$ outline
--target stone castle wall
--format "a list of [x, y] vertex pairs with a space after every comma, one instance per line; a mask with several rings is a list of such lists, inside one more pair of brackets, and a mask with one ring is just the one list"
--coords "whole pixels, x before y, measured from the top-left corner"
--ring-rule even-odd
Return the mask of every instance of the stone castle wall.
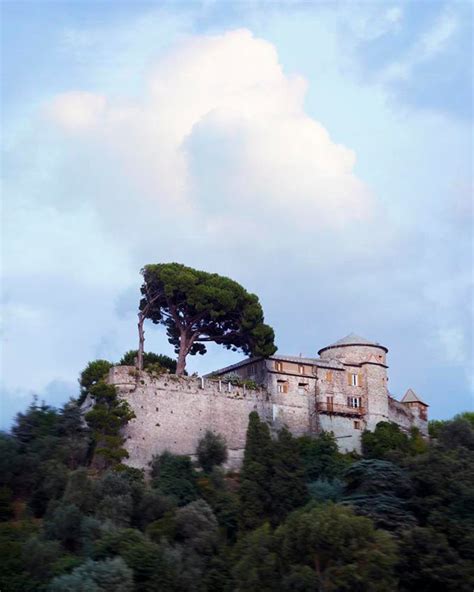
[[226, 437], [229, 454], [228, 468], [239, 468], [243, 456], [249, 413], [255, 411], [275, 429], [287, 425], [294, 435], [301, 435], [307, 432], [309, 423], [309, 410], [307, 398], [296, 394], [290, 394], [271, 397], [265, 389], [251, 390], [217, 381], [191, 377], [178, 377], [173, 375], [151, 376], [145, 372], [138, 373], [133, 367], [120, 366], [111, 369], [108, 382], [116, 387], [120, 396], [127, 401], [137, 417], [130, 421], [124, 431], [125, 447], [130, 455], [126, 462], [130, 466], [146, 469], [154, 456], [167, 450], [176, 454], [194, 455], [199, 441], [207, 429]]

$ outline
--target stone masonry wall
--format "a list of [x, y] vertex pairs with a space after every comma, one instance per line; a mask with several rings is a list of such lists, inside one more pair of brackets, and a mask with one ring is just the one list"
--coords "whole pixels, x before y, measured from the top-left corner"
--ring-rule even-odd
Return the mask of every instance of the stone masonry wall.
[[304, 434], [308, 425], [308, 403], [305, 397], [290, 396], [285, 399], [271, 401], [266, 389], [252, 390], [199, 378], [168, 375], [153, 377], [145, 372], [137, 373], [133, 367], [112, 367], [108, 379], [109, 383], [115, 385], [121, 397], [127, 400], [136, 416], [124, 429], [125, 445], [130, 457], [125, 461], [130, 466], [147, 469], [153, 456], [166, 450], [178, 454], [194, 455], [199, 440], [207, 430], [222, 434], [226, 438], [229, 454], [228, 468], [238, 468], [242, 462], [249, 413], [256, 410], [262, 418], [274, 427], [282, 427], [285, 423], [294, 434]]

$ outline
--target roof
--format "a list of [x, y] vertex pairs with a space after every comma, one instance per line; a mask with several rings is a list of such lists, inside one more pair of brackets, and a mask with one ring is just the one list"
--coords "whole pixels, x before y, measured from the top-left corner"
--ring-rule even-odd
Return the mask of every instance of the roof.
[[277, 355], [273, 355], [269, 359], [280, 361], [286, 361], [295, 363], [306, 364], [316, 366], [321, 366], [325, 367], [329, 366], [343, 369], [344, 365], [337, 360], [325, 360], [314, 358], [308, 358], [299, 356]]
[[376, 347], [383, 349], [386, 353], [389, 349], [377, 342], [369, 340], [354, 333], [351, 333], [346, 336], [330, 345], [324, 347], [318, 351], [318, 354], [328, 349], [333, 348], [350, 346], [359, 345], [364, 345]]
[[414, 391], [410, 388], [409, 388], [400, 402], [405, 403], [416, 402], [421, 404], [425, 406], [429, 406], [427, 404], [422, 401]]
[[[345, 366], [340, 362], [336, 360], [326, 360], [296, 356], [281, 355], [275, 354], [268, 359], [279, 361], [284, 361], [328, 368], [339, 369], [344, 369]], [[250, 358], [247, 358], [237, 363], [214, 371], [206, 376], [209, 376], [216, 373], [217, 375], [229, 373], [236, 369], [249, 364], [263, 360], [261, 357], [254, 357]]]

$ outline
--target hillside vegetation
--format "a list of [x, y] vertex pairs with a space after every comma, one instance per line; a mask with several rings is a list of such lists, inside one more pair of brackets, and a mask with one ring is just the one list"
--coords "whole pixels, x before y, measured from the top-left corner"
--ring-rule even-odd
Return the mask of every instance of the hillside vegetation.
[[130, 412], [101, 379], [107, 367], [98, 363], [83, 376], [81, 398], [91, 393], [98, 404], [84, 422], [74, 400], [59, 410], [34, 401], [26, 411], [18, 415], [11, 431], [0, 436], [0, 550], [2, 565], [0, 584], [1, 592], [238, 592], [312, 592], [471, 591], [474, 583], [474, 419], [471, 413], [431, 425], [434, 438], [428, 445], [415, 430], [408, 437], [394, 424], [379, 424], [375, 432], [363, 434], [363, 456], [340, 454], [332, 434], [322, 433], [316, 438], [295, 438], [285, 429], [272, 438], [268, 426], [254, 413], [250, 414], [244, 462], [240, 475], [223, 470], [227, 454], [225, 442], [219, 435], [207, 433], [198, 446], [196, 464], [188, 457], [165, 452], [154, 458], [148, 481], [141, 471], [126, 467], [119, 428], [130, 418]]

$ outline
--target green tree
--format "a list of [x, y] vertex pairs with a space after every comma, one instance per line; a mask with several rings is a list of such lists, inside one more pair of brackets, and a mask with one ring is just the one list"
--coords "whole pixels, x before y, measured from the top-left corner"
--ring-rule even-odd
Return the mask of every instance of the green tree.
[[445, 536], [431, 528], [423, 528], [417, 527], [401, 533], [400, 552], [401, 556], [398, 568], [400, 583], [400, 591], [405, 592], [410, 592], [414, 590], [418, 592], [468, 592], [472, 591], [474, 573], [472, 565], [461, 559], [458, 554], [449, 544]]
[[84, 516], [77, 507], [71, 504], [59, 503], [51, 514], [46, 516], [44, 528], [45, 536], [50, 540], [55, 540], [61, 542], [65, 549], [72, 552], [78, 551], [82, 543], [83, 526]]
[[[166, 355], [160, 354], [156, 354], [152, 352], [143, 352], [143, 370], [151, 369], [165, 371], [167, 371], [172, 374], [176, 374], [176, 361]], [[135, 366], [138, 355], [138, 350], [131, 350], [126, 352], [119, 363], [120, 365]]]
[[379, 422], [373, 432], [369, 431], [364, 431], [361, 437], [362, 449], [365, 458], [383, 459], [396, 461], [405, 458], [410, 452], [410, 444], [408, 436], [402, 432], [399, 426], [392, 422]]
[[128, 453], [123, 447], [123, 438], [120, 431], [135, 415], [126, 401], [119, 398], [115, 386], [100, 381], [90, 388], [90, 394], [94, 401], [94, 407], [84, 416], [92, 432], [95, 448], [95, 465], [101, 468], [117, 465], [124, 458], [128, 458]]
[[410, 503], [421, 527], [429, 527], [446, 536], [450, 546], [458, 552], [461, 558], [474, 563], [474, 451], [459, 445], [454, 440], [452, 449], [447, 448], [448, 442], [442, 445], [431, 446], [428, 453], [411, 459], [408, 465], [408, 470], [414, 490]]
[[277, 542], [268, 523], [248, 533], [238, 544], [235, 551], [236, 561], [233, 574], [238, 592], [279, 592], [281, 579], [279, 568], [279, 562]]
[[273, 447], [269, 429], [267, 424], [261, 421], [257, 413], [252, 411], [249, 417], [243, 463], [240, 475], [239, 502], [240, 508], [240, 524], [243, 529], [250, 530], [260, 525], [271, 514], [271, 494], [270, 490], [273, 468]]
[[91, 392], [91, 388], [98, 383], [106, 378], [110, 369], [113, 365], [112, 363], [106, 360], [99, 359], [88, 363], [85, 369], [81, 372], [79, 380], [80, 388], [80, 394], [78, 402], [79, 406]]
[[309, 498], [307, 487], [304, 478], [304, 472], [299, 453], [298, 444], [291, 434], [287, 429], [283, 429], [278, 433], [278, 438], [274, 445], [272, 473], [270, 489], [271, 503], [272, 522], [277, 523], [281, 522], [290, 512], [306, 503]]
[[169, 452], [166, 452], [153, 458], [151, 474], [153, 487], [165, 495], [173, 498], [180, 507], [194, 501], [198, 497], [197, 484], [197, 478], [189, 456], [181, 455], [175, 455]]
[[319, 584], [319, 589], [328, 592], [390, 592], [397, 588], [394, 568], [398, 558], [396, 544], [388, 533], [375, 529], [371, 520], [365, 517], [354, 515], [350, 509], [332, 504], [326, 506], [320, 505], [311, 509], [294, 512], [276, 532], [281, 560], [281, 568], [284, 574], [294, 565], [305, 566], [315, 571]]
[[438, 444], [447, 449], [464, 448], [471, 451], [474, 451], [474, 424], [466, 417], [458, 416], [442, 425], [437, 434], [437, 440]]
[[184, 373], [187, 355], [205, 354], [207, 342], [215, 342], [235, 351], [240, 350], [247, 355], [268, 357], [276, 351], [273, 329], [264, 323], [264, 315], [257, 296], [249, 293], [238, 283], [228, 278], [198, 270], [176, 263], [162, 264], [146, 265], [142, 270], [144, 281], [141, 289], [142, 297], [139, 308], [139, 368], [143, 368], [144, 320], [149, 319], [156, 324], [163, 324], [166, 328], [169, 342], [173, 345], [178, 356], [176, 373], [180, 375]]
[[350, 457], [339, 452], [336, 440], [332, 432], [321, 432], [316, 438], [308, 436], [301, 437], [297, 440], [305, 474], [306, 481], [311, 482], [321, 479], [330, 481], [335, 478], [340, 476], [344, 470], [352, 461]]
[[358, 461], [347, 469], [344, 475], [346, 485], [343, 500], [345, 504], [350, 504], [357, 513], [370, 517], [378, 527], [390, 530], [398, 530], [416, 525], [416, 520], [410, 508], [409, 499], [413, 491], [411, 482], [408, 473], [393, 463], [376, 459]]
[[228, 456], [225, 438], [219, 434], [215, 434], [211, 431], [207, 430], [204, 436], [200, 440], [196, 450], [198, 461], [203, 470], [207, 472], [211, 472], [214, 466], [219, 466], [226, 462]]

